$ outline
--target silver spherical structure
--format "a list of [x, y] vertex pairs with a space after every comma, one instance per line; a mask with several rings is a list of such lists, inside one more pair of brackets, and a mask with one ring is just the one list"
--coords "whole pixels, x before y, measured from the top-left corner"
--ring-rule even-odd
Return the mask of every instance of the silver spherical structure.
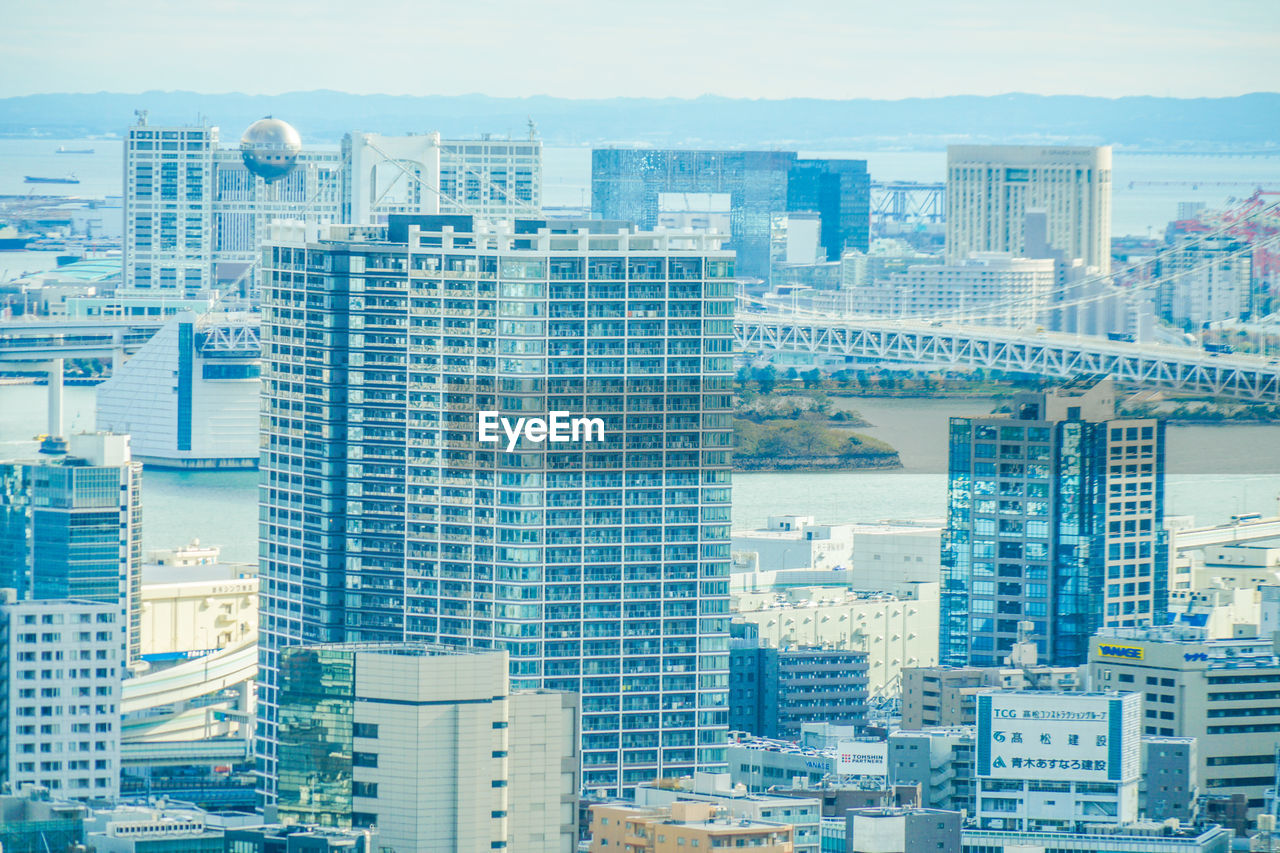
[[249, 170], [269, 183], [284, 177], [294, 168], [302, 144], [298, 131], [286, 122], [269, 116], [252, 123], [243, 134], [240, 145], [243, 162]]

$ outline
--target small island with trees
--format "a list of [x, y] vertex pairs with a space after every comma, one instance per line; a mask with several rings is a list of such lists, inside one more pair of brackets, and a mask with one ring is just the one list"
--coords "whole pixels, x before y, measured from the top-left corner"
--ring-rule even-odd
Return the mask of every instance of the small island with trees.
[[853, 412], [832, 410], [830, 399], [819, 387], [821, 377], [818, 371], [785, 378], [780, 389], [777, 372], [771, 367], [760, 369], [743, 368], [738, 375], [734, 420], [734, 469], [741, 471], [803, 471], [899, 468], [901, 464], [897, 451], [888, 444], [855, 431], [868, 425]]

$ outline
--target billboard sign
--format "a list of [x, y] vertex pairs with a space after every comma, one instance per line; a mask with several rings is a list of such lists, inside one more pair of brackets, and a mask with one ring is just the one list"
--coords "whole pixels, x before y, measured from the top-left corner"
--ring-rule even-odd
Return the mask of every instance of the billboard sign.
[[978, 694], [978, 776], [992, 778], [1109, 782], [1135, 780], [1140, 772], [1140, 696], [1136, 694], [1040, 694], [1024, 692]]
[[835, 772], [839, 775], [864, 775], [887, 776], [887, 743], [882, 741], [843, 740], [838, 743]]

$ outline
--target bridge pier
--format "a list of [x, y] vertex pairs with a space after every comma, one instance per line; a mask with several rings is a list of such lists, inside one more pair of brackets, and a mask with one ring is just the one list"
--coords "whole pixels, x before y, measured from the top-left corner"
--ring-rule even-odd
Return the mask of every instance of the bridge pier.
[[48, 384], [48, 434], [42, 442], [38, 452], [51, 455], [66, 454], [67, 442], [64, 436], [63, 411], [64, 395], [63, 386], [64, 358], [51, 359], [47, 370]]
[[120, 328], [113, 331], [112, 340], [111, 363], [111, 375], [116, 377], [125, 360], [125, 355], [123, 341], [123, 332]]

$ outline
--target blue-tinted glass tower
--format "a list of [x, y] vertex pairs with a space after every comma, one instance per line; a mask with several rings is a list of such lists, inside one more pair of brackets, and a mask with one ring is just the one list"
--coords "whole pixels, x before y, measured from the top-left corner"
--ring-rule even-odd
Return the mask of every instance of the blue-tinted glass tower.
[[818, 213], [821, 217], [821, 240], [829, 260], [838, 260], [846, 247], [866, 251], [869, 245], [870, 180], [864, 160], [798, 159], [796, 152], [628, 149], [612, 148], [592, 151], [592, 210], [603, 219], [632, 221], [647, 229], [657, 226], [662, 193], [705, 193], [730, 195], [730, 242], [726, 245], [737, 252], [737, 275], [769, 280], [770, 244], [773, 217], [790, 212]]
[[1013, 397], [1011, 414], [951, 420], [950, 431], [947, 529], [944, 536], [940, 660], [946, 665], [1001, 665], [1018, 637], [1017, 622], [1030, 620], [1042, 663], [1070, 666], [1085, 663], [1089, 637], [1100, 627], [1160, 624], [1166, 617], [1168, 597], [1168, 546], [1163, 528], [1164, 424], [1151, 419], [1115, 419], [1112, 382], [1088, 377], [1044, 393], [1021, 394]]

